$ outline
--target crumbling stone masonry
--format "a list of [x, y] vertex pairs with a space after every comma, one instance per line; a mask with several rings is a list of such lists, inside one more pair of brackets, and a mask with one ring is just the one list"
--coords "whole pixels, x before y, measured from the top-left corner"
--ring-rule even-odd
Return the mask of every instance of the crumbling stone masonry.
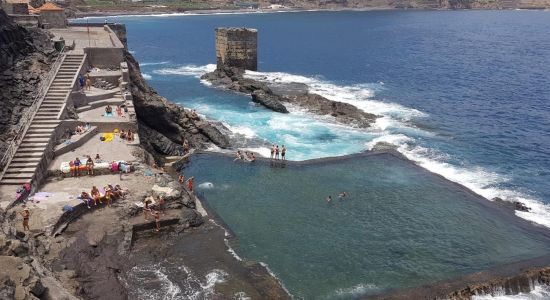
[[216, 46], [217, 68], [226, 67], [235, 67], [248, 70], [257, 71], [257, 29], [241, 28], [216, 28]]

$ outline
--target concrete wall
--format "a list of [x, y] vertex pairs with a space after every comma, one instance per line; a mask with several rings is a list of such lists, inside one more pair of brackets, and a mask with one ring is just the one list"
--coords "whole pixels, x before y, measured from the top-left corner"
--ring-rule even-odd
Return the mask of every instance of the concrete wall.
[[126, 28], [125, 24], [112, 23], [107, 25], [114, 33], [120, 41], [124, 46], [125, 49], [127, 49], [127, 35]]
[[123, 60], [123, 55], [122, 48], [99, 48], [89, 47], [84, 49], [88, 57], [88, 62], [90, 67], [107, 68], [118, 68], [120, 64]]
[[45, 29], [54, 28], [65, 28], [67, 24], [67, 21], [66, 16], [64, 11], [41, 11], [40, 16], [41, 23], [44, 27]]
[[239, 28], [216, 28], [216, 47], [217, 67], [221, 68], [222, 66], [233, 67], [256, 71], [257, 69], [257, 29]]
[[9, 16], [11, 20], [22, 26], [27, 27], [38, 27], [39, 25], [39, 16], [35, 15], [28, 15], [22, 14], [20, 15], [11, 15]]
[[29, 14], [28, 7], [29, 6], [25, 3], [9, 3], [3, 2], [2, 1], [1, 6], [8, 15], [11, 14], [18, 14], [25, 15]]

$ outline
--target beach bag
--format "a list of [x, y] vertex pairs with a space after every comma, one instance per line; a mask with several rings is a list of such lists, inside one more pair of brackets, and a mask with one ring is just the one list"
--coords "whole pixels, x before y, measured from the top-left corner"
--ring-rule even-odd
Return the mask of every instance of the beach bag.
[[111, 166], [111, 170], [114, 172], [117, 172], [119, 168], [118, 167], [118, 163], [114, 162], [113, 162]]

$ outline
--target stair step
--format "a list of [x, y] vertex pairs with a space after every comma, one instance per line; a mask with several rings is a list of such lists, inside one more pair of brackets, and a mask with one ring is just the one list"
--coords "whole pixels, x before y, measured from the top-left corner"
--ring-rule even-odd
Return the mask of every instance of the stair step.
[[36, 168], [36, 167], [38, 164], [38, 162], [27, 162], [17, 163], [13, 163], [13, 160], [12, 163], [10, 163], [9, 167], [22, 168]]
[[5, 174], [24, 173], [34, 173], [36, 169], [36, 165], [35, 167], [29, 167], [23, 168], [19, 167], [15, 167], [11, 165], [10, 165], [6, 171]]
[[18, 158], [14, 157], [11, 162], [10, 164], [14, 164], [29, 163], [34, 163], [38, 164], [41, 160], [41, 157], [35, 157], [27, 158], [29, 157], [23, 158]]
[[51, 141], [50, 140], [50, 137], [43, 137], [45, 138], [39, 137], [32, 137], [27, 139], [25, 136], [24, 142], [30, 142], [30, 143], [34, 142], [38, 142], [42, 143]]
[[42, 151], [38, 151], [34, 152], [16, 152], [14, 158], [41, 158], [44, 152]]
[[53, 129], [57, 127], [59, 125], [56, 123], [47, 123], [37, 124], [31, 123], [29, 130], [32, 129]]
[[37, 121], [37, 123], [39, 123], [43, 121], [53, 121], [58, 120], [57, 117], [57, 115], [51, 116], [46, 116], [38, 115], [34, 117], [33, 122]]
[[3, 179], [17, 179], [21, 180], [25, 179], [29, 180], [33, 178], [34, 174], [34, 172], [24, 172], [22, 173], [17, 173], [7, 174], [9, 173], [4, 174]]
[[49, 144], [46, 142], [26, 142], [28, 143], [22, 142], [18, 149], [29, 148], [36, 148], [43, 147], [43, 148], [47, 146]]
[[54, 128], [39, 129], [35, 128], [29, 128], [27, 132], [28, 133], [50, 133], [54, 131]]
[[57, 113], [61, 110], [58, 108], [49, 108], [47, 107], [43, 108], [41, 107], [38, 112], [38, 113], [43, 112]]
[[46, 149], [45, 145], [44, 147], [40, 147], [26, 148], [18, 148], [17, 153], [22, 153], [20, 154], [29, 153], [36, 153], [45, 151], [45, 147]]
[[60, 120], [54, 119], [38, 119], [35, 117], [32, 122], [34, 123], [32, 124], [54, 124], [58, 125], [60, 122]]
[[30, 182], [30, 180], [18, 179], [3, 179], [0, 181], [0, 185], [22, 185]]

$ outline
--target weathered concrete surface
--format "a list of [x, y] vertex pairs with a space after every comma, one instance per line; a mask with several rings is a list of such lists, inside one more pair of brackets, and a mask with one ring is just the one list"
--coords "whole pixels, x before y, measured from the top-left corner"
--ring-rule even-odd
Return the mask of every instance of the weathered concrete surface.
[[243, 69], [257, 71], [257, 29], [241, 28], [225, 28], [221, 27], [215, 29], [216, 37], [216, 50], [217, 64], [218, 68], [227, 67], [235, 67]]

